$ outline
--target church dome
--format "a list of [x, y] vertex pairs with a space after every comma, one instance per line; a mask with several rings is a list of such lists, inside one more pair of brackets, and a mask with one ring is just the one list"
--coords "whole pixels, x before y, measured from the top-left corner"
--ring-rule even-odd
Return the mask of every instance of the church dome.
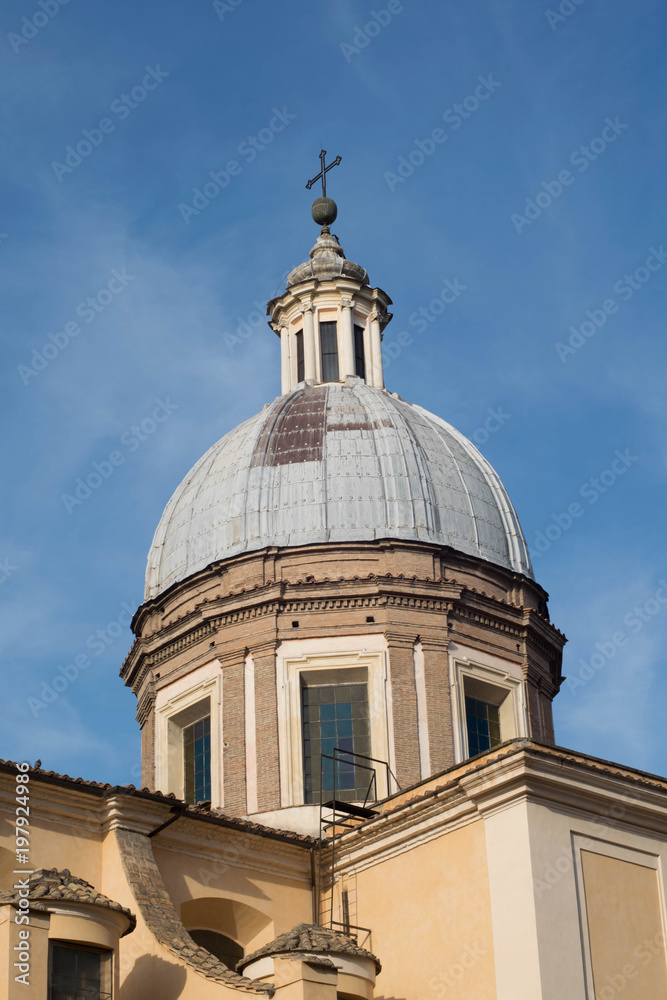
[[443, 545], [532, 578], [529, 553], [513, 506], [497, 474], [470, 441], [440, 418], [358, 378], [350, 377], [344, 382], [313, 385], [301, 383], [219, 440], [190, 471], [169, 501], [156, 530], [148, 559], [145, 593], [146, 601], [218, 560], [265, 548], [392, 539]]

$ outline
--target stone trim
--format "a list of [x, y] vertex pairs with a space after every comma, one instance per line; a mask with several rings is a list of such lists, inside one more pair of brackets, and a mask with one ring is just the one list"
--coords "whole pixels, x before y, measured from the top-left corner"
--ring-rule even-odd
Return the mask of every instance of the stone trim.
[[155, 684], [151, 681], [146, 686], [138, 700], [136, 719], [142, 729], [146, 721], [154, 710], [156, 698]]
[[262, 995], [272, 995], [275, 989], [272, 984], [265, 983], [261, 984], [228, 969], [208, 951], [196, 944], [178, 917], [177, 912], [169, 895], [154, 857], [150, 840], [142, 834], [119, 828], [116, 836], [124, 872], [146, 926], [160, 944], [183, 964], [205, 978], [235, 988]]
[[[489, 587], [502, 592], [500, 603], [517, 610], [527, 607], [551, 630], [556, 631], [548, 620], [546, 609], [547, 594], [534, 580], [491, 563], [481, 562], [445, 546], [434, 546], [424, 543], [380, 539], [372, 542], [343, 543], [335, 549], [348, 560], [351, 555], [359, 557], [359, 568], [368, 566], [369, 560], [388, 560], [393, 564], [404, 558], [422, 571], [418, 574], [374, 573], [363, 572], [349, 580], [334, 578], [295, 580], [280, 576], [275, 569], [282, 563], [289, 572], [294, 570], [294, 560], [309, 559], [315, 567], [323, 548], [329, 556], [330, 546], [301, 546], [290, 549], [267, 548], [214, 563], [185, 580], [175, 584], [159, 597], [146, 602], [138, 609], [132, 624], [136, 633], [145, 638], [166, 632], [175, 625], [182, 628], [183, 619], [191, 615], [177, 615], [183, 598], [194, 590], [205, 589], [207, 594], [202, 603], [228, 602], [245, 594], [266, 597], [271, 588], [280, 600], [286, 587], [347, 583], [371, 580], [417, 581], [433, 590], [447, 588], [449, 598], [460, 596], [463, 586], [454, 578], [460, 574], [465, 577], [471, 574], [482, 584], [482, 590], [468, 584], [469, 591], [486, 598], [485, 590]], [[250, 587], [233, 588], [239, 567], [242, 575], [254, 577], [258, 582]], [[126, 661], [121, 674], [126, 677], [143, 644], [140, 638], [138, 649], [136, 643]], [[171, 607], [176, 615], [167, 622], [159, 620]], [[433, 568], [425, 578], [423, 570], [429, 562]], [[325, 560], [325, 573], [330, 560]]]
[[[386, 593], [387, 584], [395, 586], [400, 577], [384, 576], [369, 578], [359, 583], [373, 582], [379, 590], [372, 594], [332, 596], [271, 599], [266, 602], [216, 615], [196, 625], [153, 651], [144, 651], [148, 640], [137, 638], [121, 669], [121, 677], [136, 689], [145, 678], [146, 672], [227, 626], [261, 617], [312, 611], [342, 611], [375, 607], [407, 608], [413, 610], [436, 612], [473, 623], [524, 640], [528, 639], [542, 652], [553, 655], [553, 648], [534, 626], [543, 627], [559, 645], [564, 645], [565, 638], [552, 624], [544, 620], [534, 610], [521, 608], [471, 590], [460, 588], [457, 595], [419, 595], [408, 593]], [[482, 598], [491, 605], [515, 613], [515, 621], [509, 621], [495, 613], [460, 603], [470, 593]], [[286, 585], [286, 589], [305, 586], [315, 587], [332, 581], [318, 581], [308, 582], [299, 580], [297, 584]], [[183, 617], [181, 628], [187, 618], [196, 618], [203, 613], [203, 604], [195, 611]], [[434, 587], [434, 581], [406, 579], [405, 584], [417, 583]], [[162, 634], [174, 628], [176, 623], [170, 622]], [[435, 585], [446, 585], [451, 587], [451, 581], [438, 581]], [[263, 589], [275, 590], [275, 584], [271, 583]], [[339, 581], [348, 584], [354, 581]]]
[[[554, 806], [598, 819], [601, 815], [612, 825], [619, 824], [619, 815], [638, 830], [664, 834], [667, 817], [667, 779], [662, 778], [563, 748], [550, 746], [532, 739], [519, 739], [503, 745], [479, 758], [456, 765], [420, 784], [403, 791], [379, 804], [380, 814], [340, 837], [336, 844], [338, 876], [372, 866], [429, 840], [478, 820], [519, 800], [547, 801]], [[633, 792], [633, 785], [641, 789], [641, 796]]]

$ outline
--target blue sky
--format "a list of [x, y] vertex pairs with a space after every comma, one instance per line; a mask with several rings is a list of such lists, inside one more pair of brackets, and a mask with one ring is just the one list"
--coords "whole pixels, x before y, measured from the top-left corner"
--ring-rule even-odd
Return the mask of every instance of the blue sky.
[[[304, 181], [317, 172], [320, 143], [343, 163], [328, 176], [340, 211], [335, 228], [348, 254], [394, 299], [394, 318], [385, 335], [387, 387], [439, 414], [474, 440], [502, 476], [519, 514], [554, 621], [568, 636], [564, 671], [570, 678], [556, 701], [557, 740], [563, 745], [667, 774], [664, 738], [665, 673], [667, 556], [664, 527], [666, 243], [664, 42], [667, 12], [658, 0], [521, 3], [517, 0], [270, 3], [264, 0], [145, 4], [6, 0], [0, 19], [4, 180], [1, 211], [4, 448], [0, 548], [2, 758], [41, 760], [47, 768], [118, 783], [138, 782], [139, 741], [134, 698], [117, 676], [132, 639], [126, 620], [142, 599], [146, 555], [162, 509], [182, 477], [215, 440], [280, 393], [278, 342], [253, 313], [280, 290], [287, 271], [304, 259], [317, 234]], [[430, 307], [448, 279], [461, 293], [438, 316]], [[101, 484], [76, 504], [76, 484], [98, 468]], [[52, 703], [39, 705], [56, 676], [60, 690]]]

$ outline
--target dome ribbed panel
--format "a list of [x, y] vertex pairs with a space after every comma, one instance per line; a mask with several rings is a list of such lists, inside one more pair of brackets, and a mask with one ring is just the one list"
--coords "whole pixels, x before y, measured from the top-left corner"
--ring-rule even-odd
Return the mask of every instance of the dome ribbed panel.
[[220, 440], [193, 468], [168, 503], [157, 529], [148, 558], [145, 599], [150, 599], [215, 561], [269, 546], [279, 547], [392, 538], [441, 544], [532, 577], [529, 555], [517, 517], [497, 474], [471, 443], [445, 421], [382, 390], [352, 379], [349, 383], [306, 386], [285, 395]]

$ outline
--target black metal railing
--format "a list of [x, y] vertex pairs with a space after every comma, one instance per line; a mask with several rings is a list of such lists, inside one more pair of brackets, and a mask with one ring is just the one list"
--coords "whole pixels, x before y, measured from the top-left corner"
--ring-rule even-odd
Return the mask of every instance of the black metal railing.
[[[387, 791], [390, 791], [390, 777], [394, 783], [396, 790], [401, 791], [397, 778], [386, 761], [340, 748], [334, 748], [332, 754], [322, 754], [320, 768], [319, 836], [318, 856], [317, 923], [324, 924], [323, 895], [325, 888], [330, 887], [331, 900], [327, 922], [330, 927], [338, 926], [351, 929], [348, 912], [344, 913], [344, 923], [333, 921], [333, 906], [336, 863], [336, 840], [348, 830], [355, 828], [362, 821], [373, 817], [377, 812], [369, 806], [378, 801], [377, 786], [377, 768], [373, 765], [379, 765], [385, 769]], [[365, 790], [362, 804], [341, 800], [338, 793], [345, 790], [338, 788], [339, 763], [351, 764], [355, 770], [355, 791]], [[326, 761], [332, 761], [331, 788], [332, 798], [325, 802], [324, 775]], [[368, 786], [358, 781], [357, 770], [368, 772]], [[326, 819], [325, 810], [330, 814]]]

